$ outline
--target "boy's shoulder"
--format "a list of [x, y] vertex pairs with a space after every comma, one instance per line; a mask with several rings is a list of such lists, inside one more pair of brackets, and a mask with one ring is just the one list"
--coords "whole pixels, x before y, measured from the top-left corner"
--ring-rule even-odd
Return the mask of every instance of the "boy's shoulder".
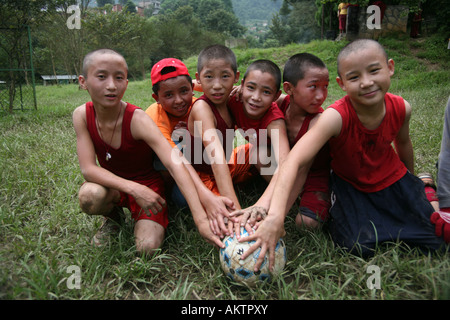
[[205, 95], [202, 95], [194, 101], [193, 102], [191, 108], [191, 112], [193, 112], [200, 113], [200, 114], [206, 110], [212, 110], [214, 106], [215, 107], [211, 100]]
[[88, 106], [90, 102], [87, 102], [83, 104], [76, 107], [72, 113], [72, 119], [81, 118], [85, 119], [86, 118], [86, 114], [87, 104]]
[[149, 115], [151, 118], [155, 120], [158, 116], [159, 115], [163, 112], [165, 113], [162, 107], [158, 102], [155, 102], [149, 106], [145, 111], [145, 113]]

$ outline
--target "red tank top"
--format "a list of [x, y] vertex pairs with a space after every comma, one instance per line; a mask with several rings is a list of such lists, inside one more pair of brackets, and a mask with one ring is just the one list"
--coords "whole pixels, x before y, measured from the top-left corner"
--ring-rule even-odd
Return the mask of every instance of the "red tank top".
[[[196, 100], [203, 100], [208, 103], [215, 117], [217, 123], [216, 128], [218, 135], [222, 140], [222, 145], [226, 154], [226, 159], [228, 159], [233, 149], [234, 130], [234, 126], [228, 127], [227, 123], [221, 116], [218, 110], [206, 95], [203, 95]], [[195, 137], [190, 133], [191, 139], [191, 145], [189, 150], [185, 150], [185, 156], [187, 160], [191, 163], [196, 170], [212, 174], [212, 169], [210, 164], [206, 162], [204, 158], [207, 155], [204, 155], [205, 148], [202, 141], [201, 137]], [[200, 154], [193, 154], [200, 152], [200, 148], [195, 146], [201, 146], [201, 161], [200, 158]]]
[[274, 121], [280, 119], [284, 119], [284, 115], [275, 102], [273, 102], [264, 115], [261, 119], [254, 119], [248, 118], [245, 114], [243, 110], [244, 106], [242, 102], [236, 100], [234, 96], [228, 101], [228, 106], [230, 110], [235, 121], [237, 127], [242, 130], [241, 132], [246, 140], [251, 141], [259, 145], [259, 138], [262, 138], [262, 142], [270, 143], [270, 139], [266, 130], [269, 124]]
[[347, 95], [329, 107], [338, 111], [342, 118], [342, 128], [339, 136], [330, 140], [330, 145], [332, 160], [331, 166], [334, 172], [340, 177], [351, 184], [357, 189], [364, 192], [375, 192], [384, 189], [399, 180], [406, 173], [407, 169], [393, 148], [392, 143], [397, 135], [405, 120], [405, 105], [402, 97], [387, 93], [385, 97], [385, 105], [386, 109], [385, 116], [379, 127], [374, 130], [369, 130], [362, 125]]
[[[330, 173], [330, 150], [327, 142], [321, 149], [316, 156], [308, 174], [307, 180], [305, 181], [304, 188], [306, 190], [320, 191], [327, 192], [328, 190], [328, 181]], [[297, 135], [294, 142], [290, 147], [293, 148], [296, 142], [308, 131], [310, 123], [317, 114], [307, 114]], [[290, 95], [286, 96], [280, 107], [285, 116], [287, 110], [290, 103]], [[323, 109], [321, 107], [318, 113], [322, 113]]]
[[[132, 136], [130, 126], [134, 111], [140, 108], [127, 103], [122, 122], [122, 129], [121, 144], [118, 149], [114, 149], [101, 139], [96, 126], [96, 114], [92, 101], [86, 104], [86, 114], [87, 128], [90, 134], [100, 166], [123, 178], [128, 180], [139, 181], [151, 180], [156, 178], [160, 179], [160, 174], [153, 169], [153, 158], [154, 152], [143, 140], [135, 140]], [[107, 162], [105, 158], [107, 150], [111, 155], [111, 159]]]

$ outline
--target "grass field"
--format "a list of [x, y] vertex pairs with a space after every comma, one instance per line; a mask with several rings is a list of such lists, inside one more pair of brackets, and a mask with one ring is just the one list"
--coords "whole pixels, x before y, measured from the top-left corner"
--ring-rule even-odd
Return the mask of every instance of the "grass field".
[[[294, 225], [295, 211], [291, 211], [286, 221], [288, 262], [282, 277], [253, 290], [230, 283], [223, 275], [220, 268], [217, 250], [205, 242], [198, 233], [187, 209], [179, 210], [170, 205], [170, 222], [165, 241], [160, 251], [152, 257], [141, 257], [135, 253], [132, 224], [128, 222], [112, 245], [100, 249], [92, 247], [89, 242], [102, 221], [99, 217], [90, 217], [80, 211], [77, 199], [78, 188], [83, 181], [78, 164], [71, 114], [75, 107], [89, 100], [87, 92], [79, 90], [76, 85], [37, 87], [38, 111], [17, 111], [12, 115], [0, 114], [0, 299], [125, 299], [221, 299], [275, 299], [279, 300], [316, 299], [387, 299], [450, 299], [450, 263], [449, 254], [428, 257], [396, 244], [379, 250], [374, 257], [366, 260], [348, 254], [335, 247], [327, 234], [322, 231], [297, 230]], [[444, 108], [450, 93], [450, 55], [445, 43], [434, 38], [420, 41], [388, 39], [382, 41], [387, 47], [389, 56], [396, 61], [396, 72], [392, 81], [391, 92], [402, 96], [412, 104], [411, 134], [416, 158], [416, 173], [423, 171], [435, 172], [435, 165], [439, 152], [442, 131]], [[321, 57], [329, 67], [331, 79], [328, 98], [325, 106], [342, 97], [343, 93], [334, 80], [336, 73], [335, 59], [343, 43], [319, 41], [304, 45], [291, 45], [283, 48], [271, 49], [236, 50], [241, 73], [254, 58], [270, 58], [282, 66], [288, 57], [299, 52], [308, 51]], [[145, 109], [152, 101], [149, 80], [130, 83], [124, 99]], [[238, 190], [243, 206], [252, 205], [262, 190], [260, 183], [254, 182]], [[366, 271], [371, 264], [380, 267], [380, 289], [368, 289], [367, 282], [371, 274]], [[80, 289], [71, 287], [73, 274], [69, 266], [74, 266], [80, 270]], [[185, 60], [191, 72], [195, 72], [196, 57]]]

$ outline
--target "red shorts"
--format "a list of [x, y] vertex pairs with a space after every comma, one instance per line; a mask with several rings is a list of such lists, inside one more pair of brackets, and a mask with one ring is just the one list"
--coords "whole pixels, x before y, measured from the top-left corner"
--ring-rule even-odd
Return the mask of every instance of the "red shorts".
[[339, 29], [341, 30], [345, 30], [346, 28], [346, 21], [347, 15], [339, 15]]
[[[238, 146], [234, 149], [229, 162], [228, 161], [228, 166], [233, 183], [237, 184], [248, 180], [255, 175], [253, 174], [251, 169], [252, 165], [250, 162], [250, 153], [252, 149], [252, 145], [248, 142], [247, 144]], [[202, 172], [198, 172], [200, 178], [207, 188], [217, 195], [220, 195], [216, 181], [214, 175], [209, 173]]]
[[425, 186], [425, 191], [428, 201], [431, 202], [435, 201], [439, 201], [439, 200], [436, 194], [436, 190], [433, 187], [429, 186]]
[[[136, 221], [146, 219], [156, 222], [165, 228], [167, 228], [168, 224], [168, 210], [165, 206], [162, 211], [156, 214], [154, 214], [149, 210], [146, 212], [137, 204], [135, 199], [132, 196], [122, 192], [120, 192], [121, 197], [117, 206], [129, 208], [132, 218]], [[165, 198], [164, 193], [164, 183], [162, 179], [155, 179], [157, 180], [143, 181], [134, 181], [140, 184], [147, 186], [162, 197]]]
[[324, 176], [308, 177], [305, 185], [304, 190], [301, 194], [301, 198], [299, 207], [300, 213], [306, 216], [310, 217], [319, 221], [323, 222], [327, 221], [329, 215], [329, 211], [331, 204], [330, 194], [329, 187], [329, 179], [328, 175], [322, 175]]

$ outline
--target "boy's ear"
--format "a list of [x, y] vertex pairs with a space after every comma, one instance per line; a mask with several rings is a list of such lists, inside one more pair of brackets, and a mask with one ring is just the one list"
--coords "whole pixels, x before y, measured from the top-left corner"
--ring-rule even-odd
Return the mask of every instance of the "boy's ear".
[[86, 84], [86, 80], [84, 76], [83, 75], [79, 75], [78, 79], [79, 83], [79, 85], [82, 89], [86, 90], [87, 89]]
[[158, 102], [158, 96], [154, 93], [153, 92], [152, 97], [156, 100], [154, 101]]
[[201, 84], [200, 80], [200, 76], [198, 72], [196, 72], [195, 75], [195, 77], [198, 83]]
[[389, 59], [388, 61], [388, 65], [389, 73], [391, 77], [394, 75], [395, 68], [395, 64], [393, 59]]
[[235, 75], [235, 79], [234, 83], [238, 83], [240, 77], [240, 73], [238, 70]]
[[285, 81], [284, 83], [283, 81], [283, 90], [287, 93], [285, 94], [291, 95], [292, 93], [292, 84], [289, 82]]
[[338, 77], [340, 76], [336, 77], [336, 80], [338, 84], [344, 92], [345, 91], [346, 91], [345, 85], [340, 77]]

